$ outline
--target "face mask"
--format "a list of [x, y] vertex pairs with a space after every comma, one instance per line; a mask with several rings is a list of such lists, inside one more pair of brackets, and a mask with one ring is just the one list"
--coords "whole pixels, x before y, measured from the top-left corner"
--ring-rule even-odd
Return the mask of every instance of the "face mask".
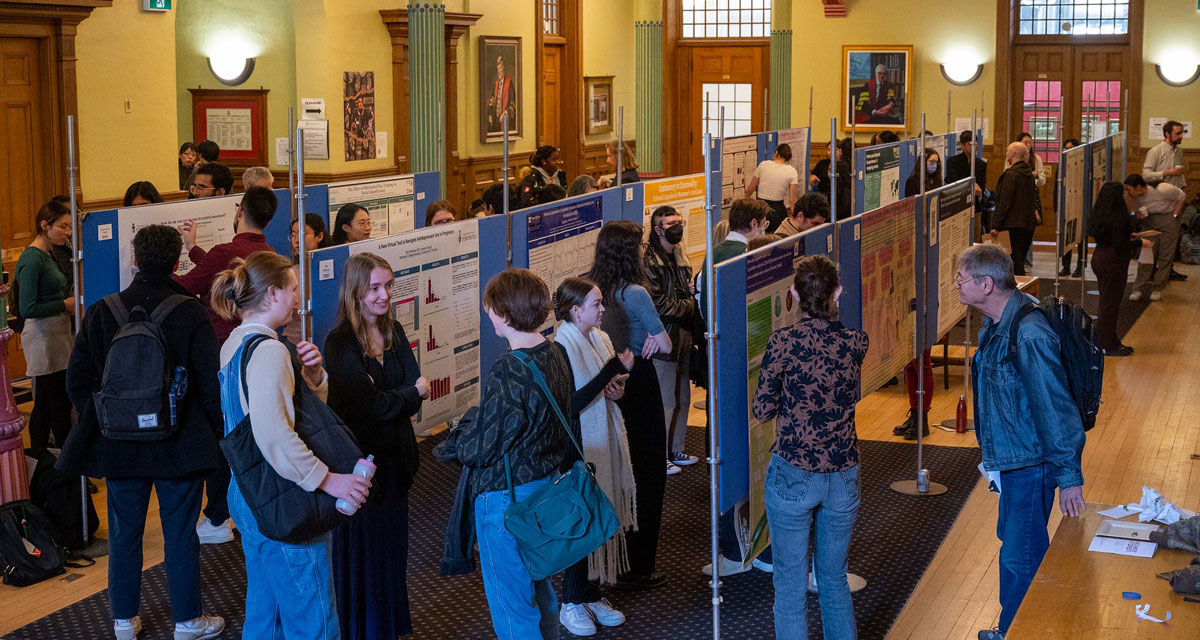
[[667, 241], [669, 243], [673, 245], [680, 243], [683, 239], [684, 235], [684, 231], [683, 226], [678, 224], [671, 227], [664, 229], [664, 237]]
[[932, 161], [927, 163], [927, 171], [930, 175], [937, 171], [938, 167], [937, 163]]

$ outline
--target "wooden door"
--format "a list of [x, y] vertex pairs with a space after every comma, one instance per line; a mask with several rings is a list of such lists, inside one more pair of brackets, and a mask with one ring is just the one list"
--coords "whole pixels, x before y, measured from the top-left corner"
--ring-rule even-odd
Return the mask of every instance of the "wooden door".
[[[0, 38], [0, 173], [0, 237], [2, 241], [4, 270], [11, 277], [20, 250], [31, 242], [36, 232], [34, 221], [37, 208], [52, 195], [47, 185], [51, 176], [45, 175], [50, 139], [49, 123], [45, 115], [51, 111], [46, 103], [43, 46], [44, 41], [38, 38]], [[8, 369], [11, 377], [23, 376], [25, 362], [19, 348], [19, 340], [13, 340], [9, 346]]]
[[548, 43], [544, 45], [542, 55], [541, 118], [537, 139], [539, 145], [553, 145], [560, 148], [563, 144], [562, 126], [562, 101], [564, 45], [556, 43]]
[[[1077, 128], [1072, 129], [1071, 124], [1078, 122], [1070, 96], [1074, 59], [1072, 46], [1019, 46], [1014, 48], [1014, 65], [1011, 114], [1010, 131], [1015, 132], [1007, 142], [1017, 139], [1016, 133], [1029, 132], [1034, 140], [1033, 150], [1043, 162], [1046, 181], [1040, 192], [1043, 213], [1043, 223], [1035, 232], [1035, 240], [1054, 241], [1056, 230], [1053, 191], [1057, 175], [1062, 140], [1071, 137], [1078, 137]], [[994, 173], [997, 179], [1003, 169], [1003, 158]]]
[[[768, 83], [764, 76], [764, 47], [756, 46], [703, 47], [691, 47], [689, 77], [687, 82], [688, 94], [682, 102], [689, 105], [689, 116], [682, 124], [686, 130], [679, 139], [688, 141], [688, 159], [683, 165], [688, 173], [703, 171], [703, 136], [706, 131], [716, 136], [730, 137], [764, 131], [765, 126], [764, 115], [764, 89]], [[721, 106], [725, 107], [725, 130], [720, 132]]]

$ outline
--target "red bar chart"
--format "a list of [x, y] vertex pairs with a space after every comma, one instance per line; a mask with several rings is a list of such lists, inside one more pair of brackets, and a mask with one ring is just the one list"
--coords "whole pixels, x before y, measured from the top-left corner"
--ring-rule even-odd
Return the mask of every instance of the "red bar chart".
[[425, 300], [425, 304], [432, 304], [441, 300], [441, 298], [435, 295], [432, 284], [432, 279], [427, 281], [427, 294]]
[[444, 377], [429, 381], [429, 401], [435, 401], [442, 397], [449, 395], [451, 391], [450, 377]]
[[426, 342], [426, 346], [425, 351], [430, 352], [435, 350], [439, 348], [440, 346], [436, 340], [434, 333], [433, 327], [431, 324], [428, 329], [428, 338]]

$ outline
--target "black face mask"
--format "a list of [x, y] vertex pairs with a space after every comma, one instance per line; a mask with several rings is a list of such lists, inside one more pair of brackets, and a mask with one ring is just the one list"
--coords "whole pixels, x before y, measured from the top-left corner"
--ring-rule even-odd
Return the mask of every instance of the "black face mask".
[[684, 235], [684, 228], [680, 223], [671, 227], [664, 229], [663, 235], [667, 242], [673, 245], [680, 243], [683, 239]]

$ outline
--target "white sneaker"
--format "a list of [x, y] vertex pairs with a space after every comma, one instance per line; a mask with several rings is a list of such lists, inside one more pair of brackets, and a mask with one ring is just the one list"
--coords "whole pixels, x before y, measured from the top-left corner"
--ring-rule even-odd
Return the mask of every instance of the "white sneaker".
[[597, 622], [601, 625], [607, 627], [612, 627], [619, 626], [626, 621], [625, 615], [620, 611], [616, 610], [606, 598], [601, 598], [598, 602], [586, 603], [583, 605]]
[[196, 526], [196, 530], [200, 544], [220, 544], [230, 542], [234, 540], [231, 524], [228, 519], [219, 525], [215, 525], [205, 516]]
[[690, 455], [680, 451], [672, 454], [671, 462], [680, 467], [693, 465], [700, 460], [697, 456]]
[[681, 473], [681, 468], [673, 463], [672, 461], [668, 460], [666, 462], [666, 475], [675, 475]]
[[591, 636], [597, 634], [597, 628], [587, 606], [583, 604], [563, 604], [560, 610], [560, 623], [571, 633], [576, 636]]
[[1143, 292], [1139, 290], [1135, 290], [1129, 295], [1129, 300], [1136, 302], [1141, 300], [1143, 296]]
[[773, 573], [773, 564], [765, 562], [756, 558], [752, 562], [752, 566], [764, 572], [769, 573]]
[[225, 620], [219, 616], [202, 615], [189, 621], [175, 624], [174, 633], [174, 640], [206, 640], [218, 636], [225, 629]]
[[1150, 301], [1157, 302], [1162, 300], [1162, 291], [1152, 291], [1150, 295]]
[[135, 640], [142, 630], [142, 625], [139, 615], [129, 619], [118, 619], [114, 620], [114, 633], [116, 640]]
[[[724, 577], [743, 573], [749, 570], [749, 567], [745, 567], [742, 562], [731, 560], [721, 555], [719, 563], [720, 576]], [[712, 563], [704, 566], [702, 571], [705, 575], [712, 576]]]

